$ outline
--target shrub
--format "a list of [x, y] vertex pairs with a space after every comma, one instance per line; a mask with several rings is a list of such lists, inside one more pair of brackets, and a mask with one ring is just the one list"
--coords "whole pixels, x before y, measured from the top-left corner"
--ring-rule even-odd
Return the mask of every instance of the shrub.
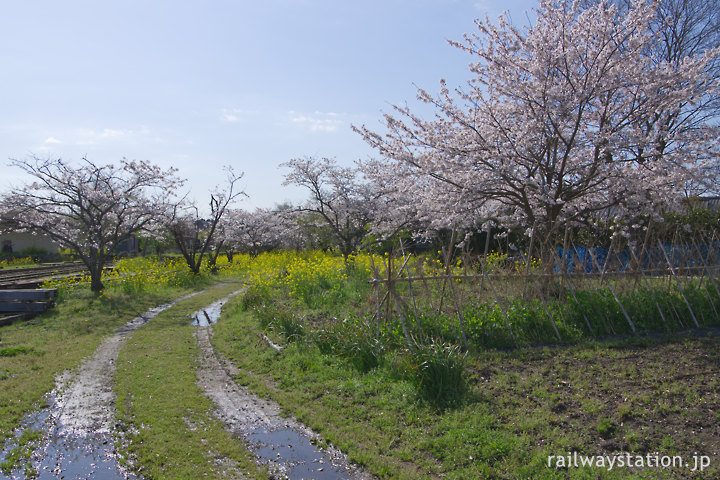
[[349, 342], [346, 346], [346, 355], [354, 368], [362, 373], [366, 373], [382, 365], [384, 361], [385, 347], [382, 341], [369, 335], [358, 335]]
[[243, 311], [247, 311], [255, 307], [259, 307], [261, 305], [265, 302], [268, 295], [266, 291], [260, 287], [255, 285], [250, 285], [245, 291], [241, 299], [241, 303], [240, 304]]
[[416, 344], [413, 349], [408, 351], [410, 358], [412, 379], [421, 397], [435, 406], [442, 408], [459, 404], [466, 391], [466, 382], [464, 374], [465, 362], [465, 354], [461, 352], [460, 346], [435, 341], [428, 344]]
[[285, 309], [276, 307], [271, 304], [263, 304], [252, 307], [255, 316], [258, 320], [262, 329], [267, 330], [272, 330], [286, 338], [287, 341], [295, 341], [304, 336], [305, 332], [305, 328], [302, 321], [290, 312]]
[[303, 322], [294, 315], [284, 310], [277, 311], [277, 313], [272, 323], [271, 327], [286, 338], [289, 341], [295, 341], [304, 336], [305, 332], [305, 328]]
[[341, 322], [327, 324], [313, 334], [313, 340], [322, 354], [334, 354], [347, 360], [354, 368], [362, 373], [366, 373], [382, 365], [384, 361], [387, 346], [383, 337], [375, 338], [371, 326], [363, 321], [351, 319], [346, 319]]

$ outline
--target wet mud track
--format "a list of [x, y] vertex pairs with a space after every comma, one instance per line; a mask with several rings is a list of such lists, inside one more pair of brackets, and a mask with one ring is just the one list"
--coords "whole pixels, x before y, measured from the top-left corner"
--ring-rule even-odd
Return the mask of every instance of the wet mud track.
[[[16, 437], [7, 442], [0, 454], [0, 463], [18, 446], [18, 439], [24, 431], [40, 431], [42, 436], [27, 465], [6, 475], [0, 473], [0, 480], [49, 479], [101, 479], [105, 480], [140, 479], [120, 464], [116, 449], [115, 400], [113, 380], [117, 358], [128, 336], [160, 313], [179, 302], [203, 292], [195, 292], [147, 311], [116, 330], [115, 334], [105, 339], [90, 357], [73, 372], [66, 372], [56, 379], [56, 388], [47, 396], [47, 407], [29, 415], [16, 431]], [[212, 324], [219, 319], [222, 306], [231, 298], [243, 290], [238, 290], [194, 313], [192, 323], [201, 354], [198, 364], [198, 384], [216, 406], [215, 414], [230, 432], [247, 441], [259, 462], [267, 466], [274, 479], [367, 479], [371, 477], [350, 464], [343, 453], [333, 448], [321, 449], [317, 446], [319, 436], [292, 418], [283, 417], [278, 406], [253, 395], [233, 381], [236, 368], [216, 354], [211, 344]]]
[[198, 384], [216, 406], [215, 414], [232, 433], [246, 440], [258, 460], [269, 467], [272, 478], [329, 480], [334, 479], [368, 479], [373, 478], [351, 465], [342, 452], [334, 448], [321, 449], [317, 446], [319, 438], [317, 434], [294, 419], [281, 416], [278, 405], [259, 398], [234, 382], [233, 376], [238, 373], [236, 368], [217, 354], [211, 344], [212, 324], [218, 320], [222, 304], [227, 301], [227, 297], [195, 313], [193, 317], [196, 327], [195, 336], [201, 352], [198, 370]]
[[83, 362], [75, 372], [66, 372], [57, 378], [55, 390], [48, 395], [48, 408], [28, 416], [16, 433], [16, 439], [9, 442], [0, 454], [0, 461], [4, 460], [17, 444], [17, 439], [23, 431], [30, 430], [42, 431], [41, 447], [32, 454], [30, 465], [12, 472], [9, 477], [0, 473], [0, 479], [14, 479], [37, 478], [41, 480], [58, 478], [73, 479], [96, 478], [106, 480], [138, 478], [120, 467], [115, 449], [113, 434], [115, 415], [115, 396], [113, 390], [113, 376], [118, 355], [129, 334], [178, 302], [202, 292], [195, 292], [147, 311], [116, 330], [115, 334], [105, 339], [90, 357]]

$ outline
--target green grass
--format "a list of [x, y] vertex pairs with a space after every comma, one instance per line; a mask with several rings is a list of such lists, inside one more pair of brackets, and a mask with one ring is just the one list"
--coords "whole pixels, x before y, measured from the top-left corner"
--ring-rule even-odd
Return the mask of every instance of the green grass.
[[[720, 438], [716, 435], [720, 358], [718, 337], [675, 339], [632, 338], [607, 342], [587, 342], [568, 347], [478, 351], [473, 349], [463, 358], [461, 377], [447, 372], [441, 361], [454, 348], [439, 341], [434, 347], [439, 383], [457, 381], [459, 394], [447, 402], [432, 402], [433, 393], [423, 392], [423, 382], [406, 373], [409, 365], [422, 363], [410, 357], [397, 324], [383, 324], [378, 342], [382, 344], [382, 360], [368, 363], [353, 360], [354, 349], [373, 350], [357, 345], [356, 333], [363, 332], [372, 339], [373, 326], [357, 320], [322, 319], [324, 310], [304, 310], [305, 336], [291, 339], [272, 329], [272, 321], [256, 317], [253, 308], [245, 308], [261, 299], [232, 301], [215, 330], [214, 345], [242, 370], [237, 380], [258, 394], [275, 399], [282, 407], [349, 454], [350, 458], [381, 478], [598, 478], [676, 478], [680, 473], [695, 478], [712, 478], [720, 472], [720, 464], [702, 476], [687, 471], [574, 469], [548, 469], [548, 457], [574, 451], [587, 455], [609, 455], [621, 451], [683, 455], [691, 462], [693, 453], [712, 455], [720, 450]], [[257, 334], [263, 331], [285, 347], [281, 354], [257, 344]], [[287, 308], [287, 298], [274, 299], [262, 298], [264, 308]]]
[[[38, 443], [42, 436], [42, 432], [35, 430], [25, 430], [17, 440], [17, 445], [13, 450], [9, 452], [4, 460], [0, 465], [0, 472], [6, 475], [10, 475], [19, 465], [28, 465], [28, 461], [31, 457]], [[26, 470], [25, 475], [29, 478], [33, 478], [34, 472]]]
[[18, 346], [20, 347], [10, 347], [0, 348], [0, 357], [10, 357], [30, 352], [30, 350], [26, 347]]
[[[369, 320], [375, 296], [365, 276], [348, 272], [349, 279], [320, 282], [293, 294], [285, 287], [257, 286], [227, 305], [222, 320], [214, 328], [213, 344], [241, 370], [235, 380], [262, 396], [272, 399], [380, 478], [533, 478], [544, 479], [577, 478], [719, 478], [720, 464], [701, 475], [687, 471], [568, 469], [548, 469], [548, 456], [565, 454], [606, 455], [621, 451], [682, 455], [691, 462], [693, 453], [717, 458], [720, 448], [717, 424], [720, 414], [720, 337], [679, 338], [671, 332], [691, 325], [686, 306], [678, 292], [637, 291], [620, 299], [640, 330], [666, 334], [595, 342], [579, 309], [588, 312], [596, 334], [628, 333], [629, 327], [613, 296], [602, 290], [578, 292], [578, 302], [556, 296], [545, 306], [536, 299], [518, 297], [504, 304], [520, 348], [516, 347], [502, 312], [479, 302], [463, 310], [470, 349], [460, 351], [458, 317], [429, 308], [418, 297], [420, 314], [415, 319], [408, 308], [409, 345], [397, 317], [377, 324]], [[219, 479], [241, 470], [251, 477], [266, 478], [267, 473], [257, 470], [241, 442], [233, 438], [210, 413], [214, 405], [195, 386], [197, 349], [187, 315], [235, 289], [235, 285], [217, 288], [174, 306], [131, 335], [120, 356], [116, 381], [119, 415], [128, 454], [144, 478], [197, 478], [199, 471]], [[141, 311], [181, 294], [179, 290], [129, 295], [112, 291], [99, 298], [83, 292], [72, 292], [57, 310], [31, 322], [0, 329], [0, 432], [7, 436], [20, 417], [52, 387], [54, 374], [78, 364], [113, 329]], [[684, 292], [702, 325], [717, 324], [717, 290], [687, 284]], [[546, 310], [550, 310], [567, 346], [543, 346], [558, 343]], [[261, 332], [284, 347], [280, 354], [257, 340]], [[457, 284], [457, 291], [471, 299], [469, 285]], [[668, 326], [658, 319], [656, 301], [667, 316]]]
[[212, 478], [233, 478], [238, 471], [249, 478], [267, 478], [267, 474], [258, 469], [243, 443], [225, 431], [221, 422], [212, 416], [213, 404], [196, 385], [196, 364], [199, 353], [193, 334], [193, 328], [189, 323], [189, 314], [238, 288], [238, 284], [217, 287], [175, 305], [135, 332], [125, 345], [117, 364], [116, 385], [118, 417], [128, 441], [127, 452], [137, 465], [136, 469], [145, 479], [196, 479], [201, 473]]

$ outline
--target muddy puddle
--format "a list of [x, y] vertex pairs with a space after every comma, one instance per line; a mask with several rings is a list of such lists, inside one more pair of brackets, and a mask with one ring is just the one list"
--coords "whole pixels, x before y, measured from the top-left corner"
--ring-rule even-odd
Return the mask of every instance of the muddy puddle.
[[220, 317], [222, 308], [230, 299], [236, 296], [244, 291], [244, 288], [233, 292], [194, 313], [191, 317], [192, 319], [191, 324], [196, 326], [207, 327], [217, 322]]
[[278, 405], [267, 401], [251, 394], [243, 387], [236, 384], [232, 378], [237, 372], [237, 368], [216, 354], [211, 344], [212, 325], [218, 321], [225, 298], [193, 314], [193, 323], [196, 327], [195, 336], [202, 353], [198, 369], [198, 384], [216, 405], [215, 415], [226, 424], [228, 430], [246, 441], [259, 462], [267, 466], [273, 478], [294, 480], [309, 479], [323, 480], [338, 479], [368, 479], [372, 478], [350, 463], [342, 452], [334, 448], [320, 448], [321, 439], [318, 435], [294, 419], [282, 416]]
[[65, 372], [56, 379], [56, 388], [46, 397], [46, 407], [27, 416], [15, 433], [15, 437], [6, 442], [0, 454], [0, 463], [11, 458], [23, 433], [37, 432], [26, 450], [33, 452], [9, 476], [0, 472], [0, 479], [22, 480], [27, 479], [100, 479], [115, 480], [140, 478], [126, 471], [120, 464], [115, 445], [117, 437], [115, 429], [115, 399], [113, 391], [113, 376], [118, 355], [128, 335], [163, 311], [181, 301], [202, 292], [195, 292], [147, 311], [116, 330], [115, 334], [107, 338], [100, 344], [91, 357], [87, 358], [75, 371]]
[[[93, 354], [72, 372], [65, 372], [56, 379], [56, 389], [47, 396], [46, 406], [27, 416], [12, 438], [0, 449], [0, 463], [11, 458], [23, 433], [38, 432], [26, 450], [30, 452], [17, 469], [7, 475], [0, 472], [0, 480], [49, 479], [73, 479], [134, 480], [141, 479], [124, 469], [116, 450], [116, 442], [122, 441], [115, 424], [115, 399], [113, 391], [113, 376], [118, 355], [128, 335], [174, 304], [199, 293], [197, 292], [148, 311], [129, 322], [103, 341]], [[216, 405], [215, 415], [222, 420], [230, 431], [246, 441], [259, 462], [267, 466], [273, 478], [296, 479], [367, 479], [372, 478], [350, 463], [338, 449], [317, 447], [322, 442], [318, 435], [292, 418], [283, 417], [277, 405], [254, 396], [234, 382], [235, 367], [218, 357], [211, 346], [212, 324], [219, 320], [221, 308], [239, 290], [194, 313], [195, 337], [202, 351], [198, 367], [198, 383]]]
[[0, 462], [6, 461], [7, 457], [18, 445], [18, 438], [25, 432], [41, 432], [41, 439], [37, 441], [35, 451], [20, 466], [7, 475], [0, 473], [0, 479], [11, 479], [15, 480], [32, 479], [46, 480], [59, 479], [80, 479], [135, 480], [140, 477], [133, 475], [120, 466], [113, 439], [110, 433], [94, 433], [83, 436], [68, 432], [59, 421], [58, 413], [59, 409], [56, 399], [50, 397], [47, 408], [28, 416], [22, 426], [17, 429], [15, 438], [8, 442], [0, 456]]
[[287, 428], [278, 430], [261, 428], [244, 436], [260, 461], [269, 466], [276, 476], [292, 480], [309, 479], [321, 480], [348, 479], [355, 478], [346, 466], [346, 460], [339, 458], [333, 459], [330, 455], [316, 447], [311, 439], [295, 430]]

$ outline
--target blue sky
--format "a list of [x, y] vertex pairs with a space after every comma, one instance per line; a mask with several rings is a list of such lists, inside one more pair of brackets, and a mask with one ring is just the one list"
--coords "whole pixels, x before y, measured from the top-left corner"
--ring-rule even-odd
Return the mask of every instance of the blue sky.
[[[28, 0], [21, 2], [5, 2], [0, 20], [0, 60], [3, 66], [0, 92], [3, 114], [0, 118], [0, 161], [34, 155], [75, 161], [85, 156], [98, 163], [112, 163], [123, 157], [179, 168], [193, 195], [203, 205], [211, 188], [223, 180], [222, 166], [230, 164], [246, 174], [241, 185], [250, 197], [237, 205], [244, 208], [270, 207], [285, 200], [296, 202], [306, 197], [300, 189], [281, 186], [283, 171], [278, 165], [292, 158], [312, 155], [334, 157], [342, 164], [376, 155], [350, 127], [353, 123], [380, 130], [382, 112], [390, 112], [392, 103], [416, 105], [414, 84], [436, 93], [441, 77], [456, 86], [467, 80], [470, 57], [447, 44], [447, 39], [461, 39], [463, 33], [475, 31], [474, 19], [487, 15], [493, 19], [507, 10], [516, 25], [526, 24], [525, 12], [535, 7], [533, 0], [492, 1], [488, 0], [214, 0], [194, 1], [138, 0]], [[0, 192], [25, 181], [18, 171], [4, 167]]]

